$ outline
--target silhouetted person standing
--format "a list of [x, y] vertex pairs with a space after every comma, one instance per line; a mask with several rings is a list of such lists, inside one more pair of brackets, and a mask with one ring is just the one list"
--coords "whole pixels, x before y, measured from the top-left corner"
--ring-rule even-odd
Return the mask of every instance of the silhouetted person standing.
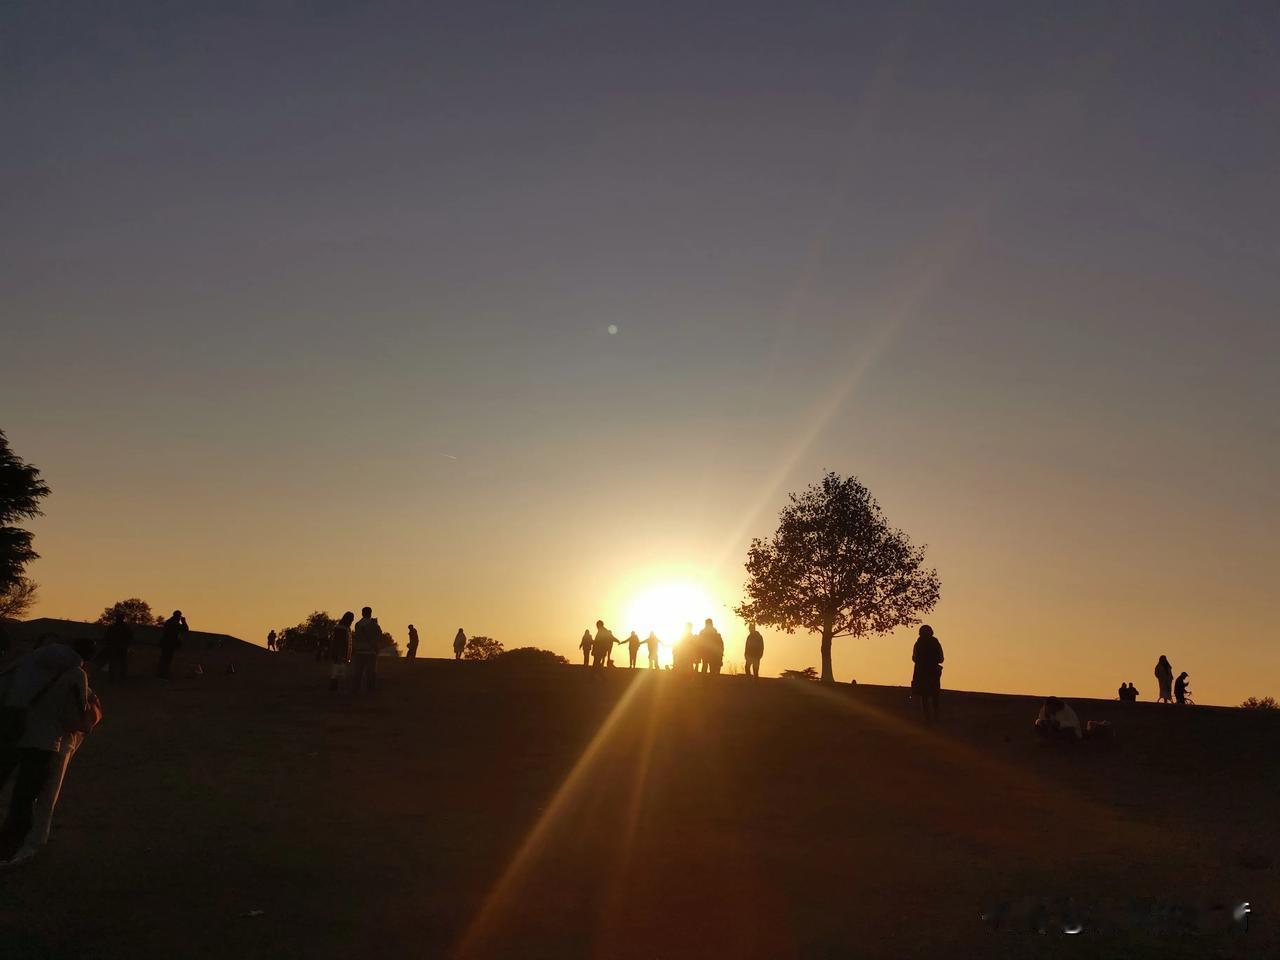
[[277, 633], [272, 629], [267, 636], [266, 643], [266, 649], [269, 651], [277, 651]]
[[1161, 655], [1154, 670], [1154, 674], [1158, 682], [1159, 692], [1157, 702], [1171, 703], [1173, 699], [1172, 689], [1173, 677], [1172, 667], [1165, 655]]
[[1118, 699], [1123, 702], [1128, 700], [1128, 691], [1126, 683], [1122, 682], [1118, 689]]
[[703, 672], [717, 675], [721, 672], [724, 654], [724, 644], [722, 636], [715, 628], [711, 618], [706, 618], [704, 627], [698, 636], [698, 644], [704, 665]]
[[348, 665], [351, 661], [353, 652], [353, 639], [352, 626], [354, 619], [354, 614], [348, 610], [332, 629], [328, 647], [328, 656], [330, 668], [329, 692], [337, 692], [347, 675]]
[[583, 657], [583, 665], [589, 667], [591, 663], [593, 644], [593, 638], [590, 630], [584, 630], [579, 646]]
[[660, 642], [655, 633], [651, 631], [645, 641], [647, 649], [649, 669], [654, 670], [659, 669], [659, 648]]
[[1184, 670], [1177, 678], [1174, 685], [1174, 695], [1176, 703], [1180, 705], [1185, 704], [1186, 698], [1189, 693], [1188, 674]]
[[1140, 694], [1133, 683], [1129, 681], [1128, 688], [1128, 700], [1131, 702], [1136, 702]]
[[352, 691], [359, 693], [363, 684], [367, 692], [372, 693], [376, 687], [376, 664], [379, 650], [382, 644], [382, 633], [379, 623], [372, 615], [372, 608], [365, 606], [362, 610], [362, 619], [356, 623], [353, 631], [352, 652], [352, 666], [353, 670]]
[[632, 631], [627, 639], [627, 643], [629, 658], [629, 669], [635, 669], [641, 641], [636, 632]]
[[105, 659], [109, 670], [110, 678], [113, 683], [124, 680], [127, 675], [128, 653], [133, 637], [132, 631], [121, 613], [117, 612], [112, 623], [106, 630], [103, 637]]
[[408, 627], [407, 659], [411, 661], [415, 659], [419, 646], [419, 636], [414, 625], [410, 624]]
[[914, 665], [911, 688], [920, 698], [924, 717], [927, 722], [937, 722], [939, 713], [940, 681], [944, 656], [942, 646], [929, 625], [921, 625], [918, 638], [914, 645], [912, 657]]
[[611, 657], [613, 646], [618, 642], [610, 630], [606, 628], [601, 620], [596, 621], [597, 632], [594, 639], [592, 652], [593, 658], [593, 667], [602, 668], [606, 665]]
[[453, 644], [453, 648], [455, 655], [455, 660], [461, 659], [467, 643], [467, 638], [461, 626], [455, 634]]
[[697, 639], [692, 630], [692, 623], [686, 623], [684, 633], [678, 642], [673, 654], [673, 668], [679, 670], [691, 669], [696, 673], [700, 659], [697, 652]]
[[748, 676], [759, 678], [759, 668], [764, 652], [764, 641], [762, 636], [758, 631], [755, 624], [751, 622], [744, 647], [744, 653], [745, 671]]
[[172, 616], [163, 625], [160, 647], [161, 653], [157, 668], [157, 676], [162, 679], [169, 679], [172, 661], [176, 650], [181, 646], [189, 631], [187, 623], [180, 610], [175, 610]]

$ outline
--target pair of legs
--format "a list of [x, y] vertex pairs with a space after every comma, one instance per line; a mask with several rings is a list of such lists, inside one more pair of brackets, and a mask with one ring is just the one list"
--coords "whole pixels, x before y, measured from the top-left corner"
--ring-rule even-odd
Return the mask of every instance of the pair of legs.
[[168, 647], [161, 649], [160, 658], [157, 665], [157, 677], [164, 679], [169, 679], [171, 667], [175, 652], [175, 648]]
[[637, 651], [631, 650], [629, 653], [629, 668], [634, 669], [636, 668], [637, 656]]
[[332, 692], [336, 692], [340, 689], [340, 685], [347, 675], [347, 664], [344, 662], [336, 662], [331, 665], [329, 686], [328, 689]]
[[938, 720], [939, 708], [939, 692], [935, 690], [933, 691], [918, 691], [918, 695], [920, 699], [924, 718], [926, 722], [935, 722]]
[[583, 655], [583, 666], [591, 666], [591, 652], [589, 648], [582, 651]]
[[55, 752], [9, 746], [0, 750], [0, 788], [12, 777], [16, 777], [13, 787], [7, 816], [0, 830], [0, 862], [12, 860], [31, 830], [34, 820], [35, 804], [48, 777]]
[[359, 693], [363, 684], [367, 692], [372, 693], [376, 687], [376, 669], [377, 653], [361, 653], [354, 654], [351, 664], [352, 680], [351, 687], [352, 691]]
[[747, 676], [759, 678], [760, 657], [747, 658], [745, 662], [745, 671]]
[[462, 654], [463, 650], [459, 647], [455, 647], [455, 660], [459, 660], [462, 658]]
[[659, 669], [657, 654], [650, 654], [648, 658], [649, 669], [654, 670]]

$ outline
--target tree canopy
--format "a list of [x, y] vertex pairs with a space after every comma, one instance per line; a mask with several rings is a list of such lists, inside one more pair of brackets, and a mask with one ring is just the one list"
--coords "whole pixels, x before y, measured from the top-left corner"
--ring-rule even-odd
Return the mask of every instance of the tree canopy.
[[822, 681], [834, 682], [830, 644], [834, 637], [875, 635], [920, 622], [920, 616], [934, 607], [941, 591], [937, 572], [924, 566], [924, 547], [915, 547], [901, 530], [889, 526], [877, 501], [859, 480], [828, 472], [821, 481], [790, 497], [782, 511], [776, 532], [770, 540], [754, 539], [748, 549], [746, 598], [734, 611], [745, 620], [791, 632], [800, 629], [821, 633]]
[[147, 602], [139, 598], [130, 598], [106, 607], [94, 623], [102, 625], [108, 625], [115, 622], [117, 614], [121, 615], [124, 622], [131, 624], [156, 625], [164, 623], [164, 618], [155, 614]]
[[502, 642], [486, 636], [473, 636], [467, 640], [462, 657], [467, 660], [494, 660], [504, 652]]
[[6, 588], [0, 589], [0, 619], [17, 619], [25, 615], [34, 604], [38, 593], [38, 585], [32, 580], [24, 576], [20, 576]]
[[38, 469], [20, 459], [12, 450], [4, 433], [0, 429], [0, 594], [5, 594], [22, 579], [26, 565], [39, 557], [32, 547], [32, 533], [14, 525], [16, 521], [32, 519], [41, 515], [40, 503], [50, 492]]

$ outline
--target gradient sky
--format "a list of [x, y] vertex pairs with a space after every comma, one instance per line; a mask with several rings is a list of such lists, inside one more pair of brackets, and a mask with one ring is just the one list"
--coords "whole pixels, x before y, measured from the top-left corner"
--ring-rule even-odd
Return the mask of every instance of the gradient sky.
[[[260, 640], [269, 628], [370, 603], [396, 637], [416, 622], [429, 655], [442, 655], [456, 627], [571, 654], [584, 627], [603, 615], [622, 636], [630, 598], [657, 580], [692, 578], [725, 604], [738, 599], [747, 542], [770, 533], [786, 495], [832, 470], [858, 475], [940, 570], [944, 598], [930, 618], [948, 653], [945, 686], [1109, 697], [1124, 678], [1151, 696], [1155, 658], [1165, 652], [1203, 703], [1280, 693], [1278, 350], [1280, 343], [1280, 9], [1273, 3], [593, 3], [114, 4], [13, 2], [0, 9], [0, 426], [55, 490], [35, 528], [42, 615], [87, 618], [126, 595], [185, 610], [192, 625]], [[835, 647], [837, 678], [907, 683], [912, 630]], [[818, 664], [816, 637], [767, 634], [766, 672]], [[716, 610], [732, 658], [740, 658], [743, 626]]]

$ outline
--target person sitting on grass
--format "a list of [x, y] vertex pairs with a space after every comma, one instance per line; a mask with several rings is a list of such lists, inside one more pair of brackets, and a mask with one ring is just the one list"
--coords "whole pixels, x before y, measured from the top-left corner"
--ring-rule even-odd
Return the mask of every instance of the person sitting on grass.
[[1036, 733], [1043, 738], [1051, 740], [1077, 741], [1084, 737], [1078, 716], [1070, 705], [1056, 697], [1050, 696], [1044, 702], [1035, 723]]

